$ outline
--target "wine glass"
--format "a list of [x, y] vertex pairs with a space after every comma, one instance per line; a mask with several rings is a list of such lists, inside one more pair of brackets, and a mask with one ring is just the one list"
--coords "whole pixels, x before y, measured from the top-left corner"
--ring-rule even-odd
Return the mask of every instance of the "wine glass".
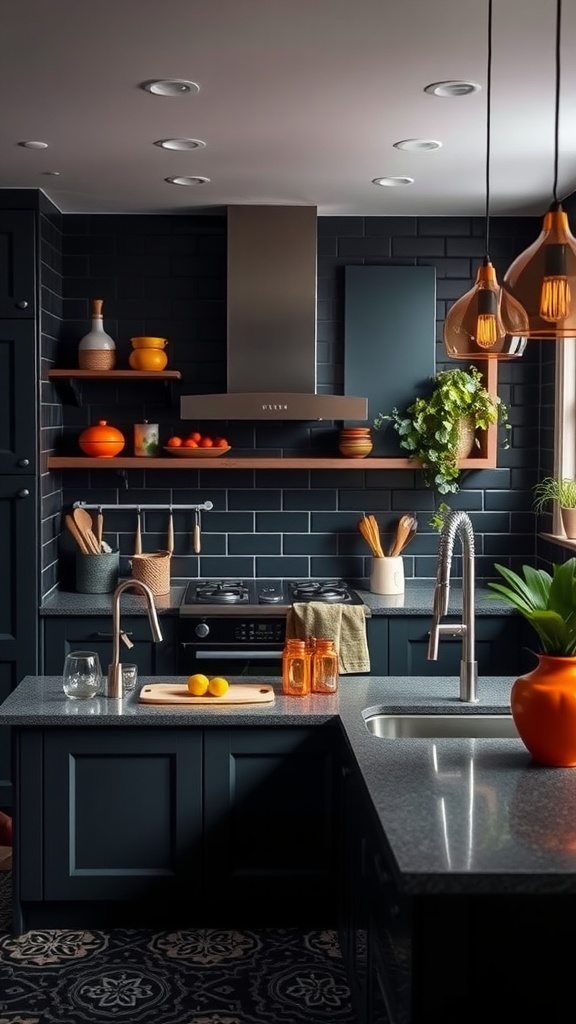
[[102, 672], [99, 658], [97, 653], [88, 651], [74, 651], [65, 656], [63, 675], [63, 688], [66, 695], [73, 699], [86, 699], [94, 697], [100, 691], [102, 684]]

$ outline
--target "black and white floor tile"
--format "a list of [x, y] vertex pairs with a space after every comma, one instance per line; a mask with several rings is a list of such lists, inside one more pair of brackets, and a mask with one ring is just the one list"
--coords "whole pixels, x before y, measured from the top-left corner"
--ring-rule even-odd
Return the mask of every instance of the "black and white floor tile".
[[15, 940], [10, 933], [10, 872], [0, 873], [0, 1024], [208, 1024], [355, 1024], [347, 981], [336, 933], [332, 931], [303, 932], [297, 929], [233, 930], [203, 929], [160, 932], [126, 929], [106, 931], [31, 930]]

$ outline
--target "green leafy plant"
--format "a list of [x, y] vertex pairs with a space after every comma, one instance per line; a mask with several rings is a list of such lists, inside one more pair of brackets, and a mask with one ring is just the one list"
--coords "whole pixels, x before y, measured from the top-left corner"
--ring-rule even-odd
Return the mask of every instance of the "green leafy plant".
[[552, 576], [545, 570], [523, 565], [521, 576], [504, 566], [495, 563], [495, 568], [506, 582], [488, 582], [489, 586], [508, 604], [518, 610], [534, 629], [539, 637], [541, 653], [555, 656], [572, 657], [576, 656], [576, 558], [572, 557], [560, 565], [554, 564]]
[[[401, 447], [410, 452], [412, 457], [420, 463], [425, 484], [442, 494], [458, 492], [460, 472], [458, 453], [463, 420], [468, 420], [475, 431], [487, 429], [491, 424], [500, 423], [506, 430], [510, 429], [507, 408], [498, 396], [493, 397], [486, 388], [481, 372], [473, 364], [468, 370], [456, 369], [438, 372], [432, 379], [431, 393], [426, 397], [417, 397], [403, 415], [395, 407], [390, 414], [378, 413], [372, 425], [379, 430], [388, 420], [398, 433]], [[506, 436], [503, 446], [509, 447]], [[476, 436], [474, 442], [479, 448], [479, 442]]]
[[561, 508], [576, 508], [576, 480], [569, 478], [558, 479], [553, 477], [547, 477], [534, 486], [534, 508], [536, 512], [543, 512], [546, 507], [549, 503], [557, 502]]

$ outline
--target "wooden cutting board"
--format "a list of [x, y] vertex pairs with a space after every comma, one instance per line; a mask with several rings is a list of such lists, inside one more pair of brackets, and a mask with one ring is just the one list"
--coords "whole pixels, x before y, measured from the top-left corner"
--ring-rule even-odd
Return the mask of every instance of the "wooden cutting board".
[[187, 684], [161, 683], [144, 685], [140, 691], [139, 702], [146, 704], [177, 705], [209, 705], [216, 707], [220, 705], [257, 704], [273, 703], [275, 699], [274, 691], [271, 685], [254, 683], [240, 684], [231, 684], [226, 694], [220, 697], [215, 697], [209, 694], [202, 696], [194, 696], [188, 692]]

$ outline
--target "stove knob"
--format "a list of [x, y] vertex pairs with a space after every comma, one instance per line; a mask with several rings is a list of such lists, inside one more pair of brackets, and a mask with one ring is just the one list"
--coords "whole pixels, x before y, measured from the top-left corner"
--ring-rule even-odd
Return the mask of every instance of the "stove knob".
[[206, 622], [200, 622], [195, 628], [195, 635], [199, 638], [205, 638], [209, 635], [210, 629]]

